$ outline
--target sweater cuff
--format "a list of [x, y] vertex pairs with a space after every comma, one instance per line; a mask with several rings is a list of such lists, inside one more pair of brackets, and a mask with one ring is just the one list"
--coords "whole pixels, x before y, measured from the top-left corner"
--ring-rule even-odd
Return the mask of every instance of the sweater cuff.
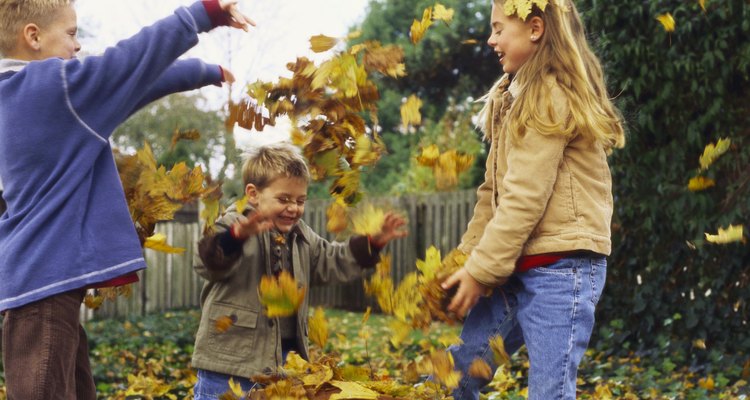
[[380, 249], [370, 245], [368, 237], [366, 236], [357, 235], [352, 237], [349, 241], [349, 245], [353, 255], [358, 264], [363, 268], [374, 268], [377, 264], [380, 258]]
[[221, 26], [226, 26], [230, 25], [231, 20], [229, 14], [223, 10], [222, 10], [218, 0], [202, 0], [203, 5], [205, 8], [211, 22], [214, 27]]
[[218, 234], [218, 243], [222, 250], [225, 255], [229, 255], [234, 254], [238, 252], [242, 249], [244, 242], [232, 236], [230, 227], [230, 229]]

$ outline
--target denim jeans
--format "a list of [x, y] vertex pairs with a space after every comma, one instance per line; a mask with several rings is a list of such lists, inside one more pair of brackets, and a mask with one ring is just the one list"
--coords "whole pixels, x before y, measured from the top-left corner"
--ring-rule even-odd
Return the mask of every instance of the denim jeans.
[[8, 400], [96, 400], [96, 389], [89, 362], [87, 335], [80, 323], [79, 311], [85, 290], [74, 290], [49, 297], [5, 312], [2, 330], [2, 345], [6, 387]]
[[523, 345], [527, 346], [530, 363], [528, 382], [528, 400], [574, 400], [576, 396], [576, 383], [578, 367], [589, 341], [594, 324], [594, 312], [604, 286], [606, 275], [606, 259], [600, 256], [568, 257], [552, 264], [513, 275], [505, 285], [493, 291], [491, 296], [481, 298], [465, 318], [461, 335], [462, 344], [450, 348], [457, 370], [462, 371], [464, 376], [453, 394], [454, 400], [479, 399], [479, 392], [489, 381], [468, 376], [469, 365], [477, 358], [483, 358], [494, 370], [498, 367], [493, 361], [493, 355], [488, 340], [497, 335], [503, 336], [506, 352], [510, 355], [514, 353]]
[[219, 373], [201, 369], [197, 369], [197, 382], [194, 388], [194, 400], [217, 400], [223, 394], [230, 390], [229, 382], [230, 378], [234, 379], [234, 382], [240, 384], [243, 391], [247, 392], [255, 385], [251, 380], [244, 378]]

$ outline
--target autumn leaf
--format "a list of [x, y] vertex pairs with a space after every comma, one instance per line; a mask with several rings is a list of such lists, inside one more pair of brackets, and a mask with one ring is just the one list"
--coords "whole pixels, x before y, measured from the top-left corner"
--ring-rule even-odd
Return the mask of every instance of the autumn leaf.
[[326, 227], [327, 230], [332, 233], [339, 233], [345, 230], [348, 226], [347, 213], [347, 206], [341, 197], [337, 197], [335, 201], [330, 204], [326, 211], [327, 220]]
[[337, 38], [330, 37], [323, 35], [318, 35], [310, 37], [311, 50], [316, 53], [321, 53], [329, 50], [333, 48], [340, 40]]
[[707, 378], [700, 378], [697, 385], [709, 391], [711, 391], [715, 389], [715, 382], [712, 376], [708, 376]]
[[422, 367], [423, 371], [429, 374], [438, 382], [449, 389], [453, 389], [457, 387], [463, 374], [455, 370], [453, 358], [450, 352], [442, 350], [436, 350], [431, 353], [427, 359], [426, 365]]
[[548, 4], [548, 0], [506, 0], [504, 4], [504, 13], [508, 16], [517, 15], [520, 19], [525, 21], [528, 16], [531, 12], [534, 5], [536, 5], [541, 11], [545, 11], [546, 7]]
[[415, 95], [411, 95], [401, 107], [401, 113], [402, 123], [405, 128], [411, 125], [421, 125], [421, 114], [420, 109], [422, 105], [422, 101]]
[[491, 338], [489, 343], [494, 357], [494, 361], [497, 365], [501, 365], [510, 366], [510, 358], [507, 353], [504, 346], [504, 341], [502, 337], [498, 335]]
[[705, 170], [709, 168], [718, 158], [727, 152], [731, 144], [731, 140], [726, 138], [718, 140], [716, 144], [711, 143], [706, 146], [703, 153], [700, 157], [699, 162], [700, 162], [701, 170]]
[[697, 176], [690, 179], [688, 186], [688, 189], [693, 192], [702, 191], [715, 186], [715, 180], [701, 176]]
[[428, 167], [434, 167], [437, 163], [440, 156], [440, 152], [438, 146], [434, 144], [422, 148], [421, 155], [417, 156], [417, 160], [419, 164]]
[[466, 39], [461, 42], [461, 44], [468, 45], [472, 45], [479, 44], [479, 41], [475, 39]]
[[492, 369], [488, 363], [480, 358], [476, 358], [469, 367], [468, 371], [468, 375], [475, 378], [479, 378], [490, 381], [492, 377]]
[[366, 294], [375, 297], [382, 312], [389, 314], [393, 314], [394, 284], [391, 275], [391, 256], [388, 254], [383, 254], [375, 268], [375, 272], [364, 284]]
[[199, 131], [194, 129], [186, 130], [182, 130], [176, 129], [173, 135], [170, 147], [173, 151], [178, 141], [185, 140], [194, 141], [199, 140], [201, 136]]
[[237, 315], [232, 315], [230, 316], [222, 316], [217, 319], [214, 323], [215, 330], [219, 333], [224, 333], [232, 326], [237, 322]]
[[447, 8], [443, 5], [439, 3], [436, 3], [433, 9], [432, 16], [433, 20], [440, 20], [448, 24], [452, 21], [454, 14], [454, 10], [451, 8]]
[[693, 347], [704, 350], [706, 350], [706, 345], [705, 340], [701, 339], [694, 339], [692, 343]]
[[282, 271], [277, 278], [266, 275], [262, 277], [259, 287], [259, 294], [261, 303], [265, 308], [266, 315], [271, 318], [276, 317], [287, 317], [295, 314], [303, 301], [306, 289], [305, 287], [298, 287], [297, 283], [288, 271]]
[[342, 392], [331, 395], [330, 400], [358, 399], [365, 400], [374, 400], [378, 399], [379, 394], [355, 382], [339, 381], [332, 381], [328, 383], [342, 391]]
[[322, 307], [316, 307], [312, 315], [309, 319], [309, 337], [312, 342], [322, 349], [324, 348], [327, 343], [329, 334], [328, 322], [325, 316], [325, 313]]
[[432, 24], [432, 7], [429, 7], [424, 10], [423, 15], [421, 20], [414, 20], [410, 29], [410, 34], [411, 42], [415, 44], [422, 40], [426, 31]]
[[706, 0], [698, 0], [698, 2], [701, 8], [704, 12], [706, 11], [706, 7], [705, 6]]
[[411, 326], [407, 323], [403, 321], [396, 319], [392, 319], [388, 325], [391, 333], [390, 342], [393, 347], [398, 349], [405, 342], [412, 330]]
[[87, 308], [95, 310], [97, 309], [103, 304], [104, 298], [103, 296], [91, 294], [90, 293], [85, 295], [84, 300], [84, 304]]
[[417, 259], [416, 264], [417, 269], [422, 273], [422, 277], [426, 280], [430, 280], [435, 278], [441, 266], [441, 257], [440, 252], [436, 247], [432, 246], [426, 250], [425, 260]]
[[743, 233], [743, 225], [730, 225], [727, 229], [719, 228], [718, 232], [715, 236], [707, 233], [705, 235], [707, 241], [716, 244], [726, 244], [736, 242], [745, 242], [746, 240]]
[[386, 211], [382, 208], [373, 206], [375, 205], [368, 203], [359, 206], [352, 216], [351, 219], [353, 232], [362, 235], [369, 236], [378, 234], [381, 230], [385, 219]]
[[657, 16], [656, 20], [660, 22], [663, 26], [666, 32], [670, 33], [674, 31], [675, 29], [675, 21], [671, 13], [665, 13], [667, 14], [662, 14], [658, 16]]
[[176, 254], [181, 254], [185, 252], [186, 248], [172, 247], [166, 243], [167, 239], [166, 235], [162, 233], [157, 233], [147, 238], [144, 244], [144, 247], [147, 248], [165, 253]]

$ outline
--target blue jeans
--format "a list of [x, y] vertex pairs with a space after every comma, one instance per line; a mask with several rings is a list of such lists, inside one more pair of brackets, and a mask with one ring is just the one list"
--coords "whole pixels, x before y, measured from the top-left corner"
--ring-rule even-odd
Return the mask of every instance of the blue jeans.
[[218, 400], [220, 396], [230, 390], [229, 381], [232, 377], [235, 383], [239, 383], [245, 392], [249, 391], [255, 384], [249, 379], [219, 373], [201, 369], [197, 369], [197, 382], [193, 389], [194, 393], [194, 400]]
[[576, 396], [576, 383], [578, 367], [589, 341], [594, 324], [594, 312], [604, 287], [606, 275], [606, 259], [600, 256], [583, 256], [563, 259], [550, 265], [515, 274], [505, 285], [493, 291], [491, 297], [482, 297], [466, 316], [461, 335], [464, 344], [450, 347], [458, 371], [463, 371], [463, 377], [453, 396], [455, 400], [478, 399], [480, 389], [488, 384], [488, 380], [468, 376], [469, 365], [477, 358], [483, 358], [494, 370], [498, 367], [493, 361], [492, 351], [489, 347], [489, 339], [498, 335], [503, 336], [506, 352], [510, 355], [514, 353], [523, 345], [527, 346], [530, 363], [528, 382], [528, 400], [574, 400]]

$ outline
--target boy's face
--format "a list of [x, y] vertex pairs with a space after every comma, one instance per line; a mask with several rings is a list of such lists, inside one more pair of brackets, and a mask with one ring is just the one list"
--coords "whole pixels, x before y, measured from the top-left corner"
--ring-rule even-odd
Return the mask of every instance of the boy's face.
[[77, 37], [77, 15], [72, 5], [62, 6], [57, 12], [53, 21], [43, 27], [39, 27], [36, 39], [38, 48], [36, 53], [39, 60], [57, 57], [65, 59], [73, 59], [81, 47]]
[[295, 178], [282, 177], [274, 180], [266, 187], [260, 190], [253, 184], [246, 185], [246, 193], [249, 203], [262, 215], [271, 220], [278, 231], [282, 233], [288, 233], [300, 219], [304, 211], [304, 206], [307, 199], [307, 192], [308, 184], [306, 180], [299, 178]]

